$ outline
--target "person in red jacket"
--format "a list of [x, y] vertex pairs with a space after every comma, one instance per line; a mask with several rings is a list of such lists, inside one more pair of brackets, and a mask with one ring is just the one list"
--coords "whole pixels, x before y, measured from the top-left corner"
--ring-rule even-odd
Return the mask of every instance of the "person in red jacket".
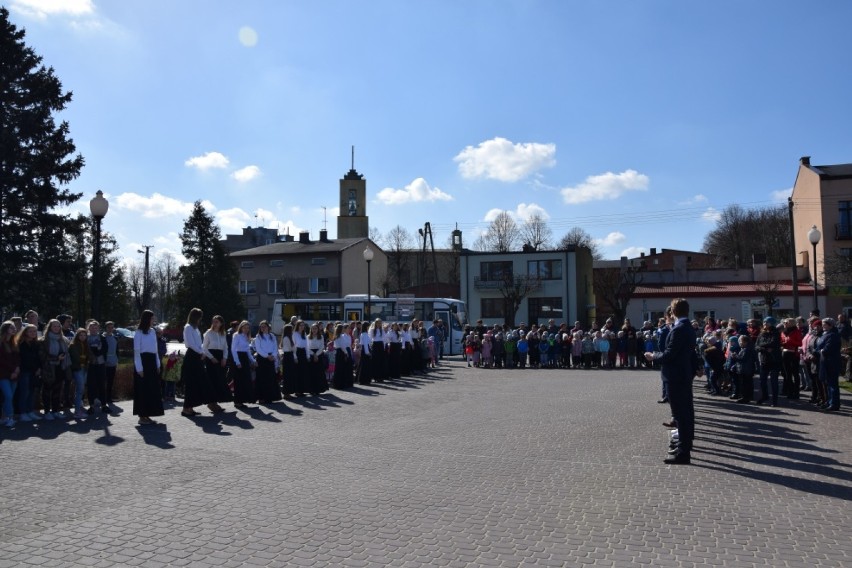
[[793, 318], [787, 318], [784, 322], [784, 327], [781, 336], [783, 381], [782, 392], [788, 399], [799, 399], [799, 350], [802, 344], [802, 334]]

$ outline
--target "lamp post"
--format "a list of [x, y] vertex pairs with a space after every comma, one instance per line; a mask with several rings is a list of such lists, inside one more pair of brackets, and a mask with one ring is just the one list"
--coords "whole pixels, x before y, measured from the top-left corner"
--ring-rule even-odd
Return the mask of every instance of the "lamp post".
[[817, 312], [819, 310], [817, 292], [817, 261], [816, 248], [821, 238], [821, 234], [815, 224], [807, 235], [810, 242], [813, 246], [813, 263], [814, 269], [813, 274], [814, 308]]
[[371, 309], [371, 262], [374, 257], [374, 252], [368, 245], [363, 252], [363, 257], [367, 264], [367, 295], [366, 316], [367, 321], [370, 321]]
[[90, 211], [95, 221], [95, 231], [93, 247], [94, 248], [93, 261], [92, 300], [92, 317], [98, 321], [101, 319], [100, 308], [100, 263], [101, 241], [101, 223], [108, 211], [109, 204], [108, 200], [103, 197], [103, 192], [98, 190], [95, 197], [90, 200]]

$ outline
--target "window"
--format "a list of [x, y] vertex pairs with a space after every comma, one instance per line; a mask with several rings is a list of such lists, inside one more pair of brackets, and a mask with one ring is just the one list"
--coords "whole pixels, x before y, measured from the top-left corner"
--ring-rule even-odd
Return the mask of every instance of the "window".
[[504, 318], [505, 304], [503, 298], [481, 298], [481, 311], [480, 316], [483, 318]]
[[283, 294], [285, 287], [284, 280], [278, 279], [268, 279], [267, 292], [269, 294]]
[[272, 267], [280, 267], [284, 266], [284, 260], [282, 259], [278, 259], [276, 260], [270, 260], [269, 262], [269, 266]]
[[489, 281], [502, 280], [513, 275], [513, 265], [512, 261], [497, 261], [493, 262], [480, 262], [480, 279]]
[[838, 210], [839, 216], [837, 230], [837, 237], [840, 238], [846, 239], [850, 238], [852, 231], [852, 201], [839, 201], [838, 204], [839, 212]]
[[314, 265], [324, 265], [327, 263], [327, 259], [324, 257], [315, 257], [311, 259], [311, 264]]
[[312, 294], [327, 293], [329, 292], [329, 278], [309, 278], [309, 288], [308, 292]]
[[242, 261], [240, 265], [241, 270], [242, 269], [247, 269], [254, 268], [254, 261]]
[[563, 319], [562, 297], [541, 297], [539, 298], [529, 298], [528, 303], [529, 323], [544, 323], [551, 319], [559, 320]]
[[533, 261], [528, 261], [528, 274], [531, 276], [535, 276], [543, 280], [557, 280], [562, 278], [562, 260], [535, 260]]
[[239, 286], [240, 294], [246, 295], [247, 294], [256, 294], [256, 280], [241, 280]]

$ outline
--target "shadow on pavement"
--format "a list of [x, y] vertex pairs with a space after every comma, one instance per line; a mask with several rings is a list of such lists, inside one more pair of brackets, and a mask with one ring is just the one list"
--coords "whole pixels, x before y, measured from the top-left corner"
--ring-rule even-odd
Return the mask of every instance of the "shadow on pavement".
[[149, 445], [164, 449], [174, 449], [175, 447], [172, 443], [172, 436], [165, 424], [159, 423], [148, 425], [137, 425], [137, 429], [142, 437], [144, 442]]

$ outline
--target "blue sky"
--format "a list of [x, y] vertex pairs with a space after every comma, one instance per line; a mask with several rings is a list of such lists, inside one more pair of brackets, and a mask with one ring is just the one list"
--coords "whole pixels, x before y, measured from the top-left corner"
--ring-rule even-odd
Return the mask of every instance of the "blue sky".
[[335, 237], [339, 180], [350, 168], [350, 146], [355, 145], [355, 167], [367, 178], [369, 224], [385, 234], [399, 223], [413, 234], [429, 221], [438, 247], [444, 245], [457, 222], [469, 247], [498, 211], [507, 210], [520, 222], [536, 211], [547, 217], [556, 239], [577, 225], [597, 239], [607, 259], [657, 248], [699, 250], [717, 212], [732, 203], [753, 207], [785, 202], [795, 180], [799, 157], [809, 154], [816, 165], [852, 161], [852, 79], [848, 33], [852, 3], [838, 0], [812, 4], [782, 0], [756, 0], [751, 2], [462, 0], [433, 1], [113, 0], [2, 0], [14, 23], [27, 31], [26, 39], [75, 96], [62, 117], [87, 165], [70, 187], [84, 195], [76, 210], [88, 211], [88, 200], [101, 188], [111, 202], [103, 228], [116, 235], [123, 255], [137, 262], [139, 245], [154, 245], [154, 254], [181, 254], [178, 234], [194, 200], [204, 200], [225, 234], [256, 225], [319, 232], [325, 206], [330, 237]]

